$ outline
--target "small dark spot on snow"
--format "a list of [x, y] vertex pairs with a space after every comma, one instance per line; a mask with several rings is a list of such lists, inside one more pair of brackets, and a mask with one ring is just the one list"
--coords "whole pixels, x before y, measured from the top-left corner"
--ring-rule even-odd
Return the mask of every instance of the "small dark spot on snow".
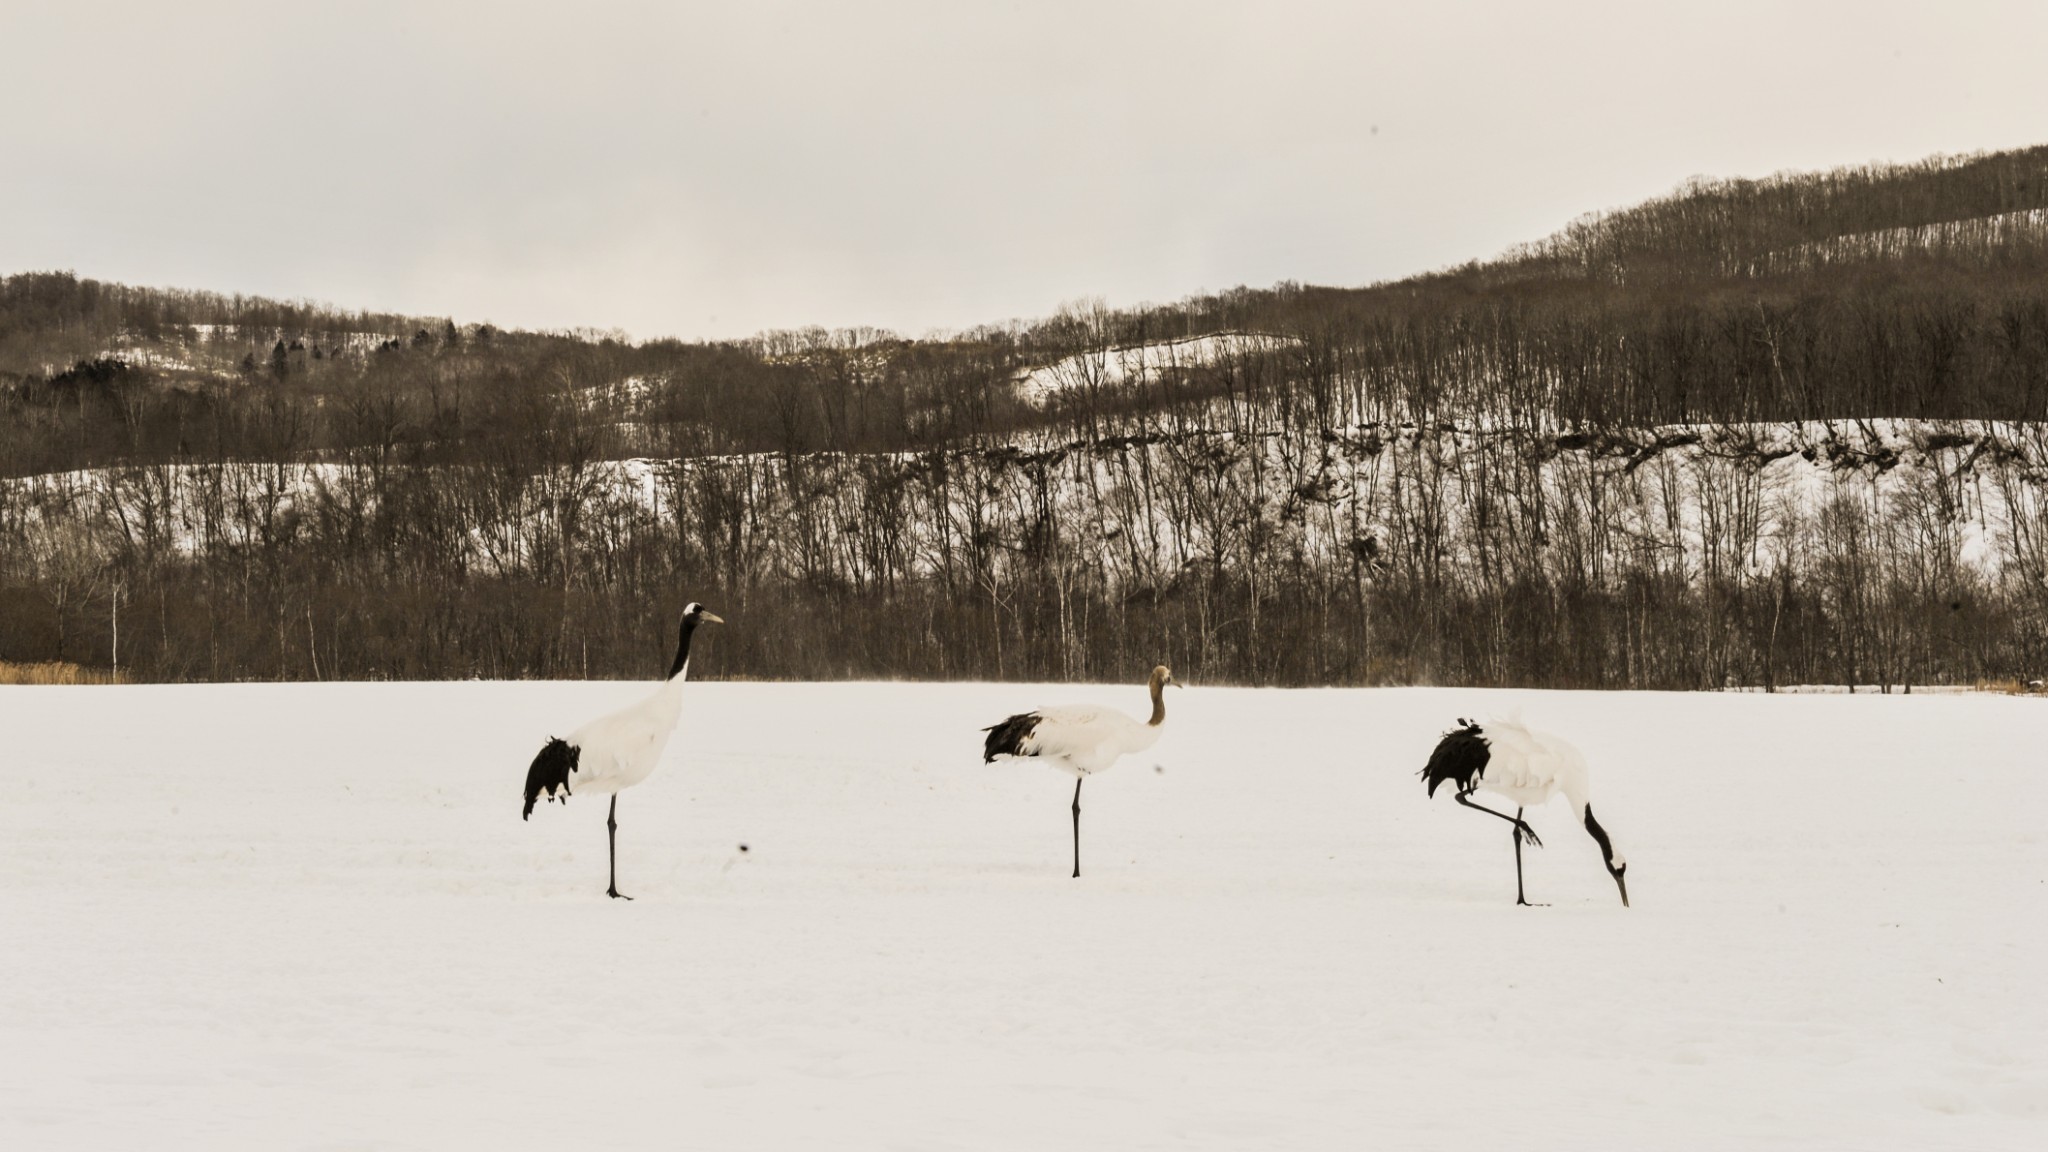
[[749, 845], [742, 843], [738, 845], [738, 850], [742, 853], [746, 853], [750, 851]]

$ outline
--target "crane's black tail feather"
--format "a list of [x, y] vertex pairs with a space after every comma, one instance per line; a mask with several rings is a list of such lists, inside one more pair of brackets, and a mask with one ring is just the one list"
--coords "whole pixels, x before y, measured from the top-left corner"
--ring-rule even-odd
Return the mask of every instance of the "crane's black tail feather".
[[559, 787], [564, 803], [570, 794], [569, 777], [576, 770], [580, 757], [580, 749], [559, 738], [551, 738], [530, 765], [525, 784], [522, 819], [528, 819], [541, 793], [545, 792], [552, 803]]
[[1013, 715], [996, 725], [983, 730], [989, 734], [984, 745], [984, 763], [991, 763], [997, 755], [1023, 756], [1031, 754], [1023, 750], [1023, 743], [1029, 739], [1041, 718], [1036, 712]]
[[1460, 718], [1461, 727], [1446, 733], [1434, 750], [1427, 764], [1419, 774], [1427, 783], [1429, 797], [1446, 780], [1456, 781], [1460, 793], [1470, 791], [1490, 760], [1490, 748], [1479, 724]]

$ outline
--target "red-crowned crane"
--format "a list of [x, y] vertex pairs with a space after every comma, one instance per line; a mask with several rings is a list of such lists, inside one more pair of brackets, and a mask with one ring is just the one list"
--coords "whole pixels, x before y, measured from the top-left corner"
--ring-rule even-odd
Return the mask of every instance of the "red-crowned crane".
[[1165, 685], [1181, 686], [1166, 666], [1154, 667], [1147, 682], [1152, 706], [1150, 720], [1141, 723], [1116, 710], [1087, 705], [1056, 706], [1014, 715], [985, 730], [984, 763], [994, 762], [997, 757], [1036, 758], [1077, 776], [1072, 808], [1074, 845], [1074, 879], [1080, 876], [1078, 838], [1080, 786], [1087, 776], [1105, 770], [1125, 755], [1148, 749], [1159, 740], [1166, 714], [1162, 690]]
[[[1461, 718], [1458, 727], [1443, 736], [1421, 773], [1431, 798], [1440, 783], [1454, 782], [1458, 803], [1512, 823], [1517, 873], [1517, 905], [1529, 906], [1523, 890], [1521, 845], [1525, 839], [1531, 846], [1542, 847], [1536, 833], [1522, 818], [1523, 809], [1541, 805], [1561, 791], [1602, 853], [1606, 867], [1617, 885], [1623, 905], [1627, 907], [1626, 862], [1592, 812], [1589, 795], [1589, 775], [1584, 757], [1573, 745], [1553, 735], [1534, 732], [1515, 721], [1490, 721], [1483, 725]], [[1518, 805], [1514, 817], [1473, 802], [1471, 793], [1482, 788]]]
[[692, 601], [682, 615], [676, 653], [665, 683], [654, 693], [635, 704], [584, 724], [565, 739], [551, 738], [530, 765], [525, 784], [522, 819], [529, 818], [538, 799], [544, 792], [552, 803], [559, 797], [563, 804], [571, 794], [611, 794], [607, 823], [610, 866], [609, 897], [626, 899], [616, 886], [616, 793], [646, 779], [652, 773], [678, 721], [693, 635], [700, 622], [723, 623], [721, 618]]

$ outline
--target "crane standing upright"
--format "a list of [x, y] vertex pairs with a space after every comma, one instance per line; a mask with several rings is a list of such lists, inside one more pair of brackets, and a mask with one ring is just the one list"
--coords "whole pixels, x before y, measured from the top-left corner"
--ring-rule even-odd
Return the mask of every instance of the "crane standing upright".
[[1086, 705], [1055, 706], [1014, 715], [985, 730], [984, 763], [994, 762], [997, 757], [1038, 759], [1077, 776], [1072, 808], [1074, 848], [1073, 879], [1080, 876], [1078, 837], [1081, 785], [1089, 775], [1105, 770], [1125, 755], [1148, 749], [1159, 739], [1166, 714], [1162, 688], [1167, 685], [1180, 686], [1167, 666], [1154, 667], [1147, 682], [1153, 710], [1148, 721], [1142, 723], [1116, 710]]
[[565, 804], [571, 794], [611, 794], [607, 823], [610, 870], [609, 897], [628, 899], [618, 891], [616, 881], [616, 793], [645, 780], [652, 773], [680, 717], [682, 687], [686, 679], [693, 635], [700, 622], [724, 623], [720, 617], [692, 601], [683, 612], [675, 656], [664, 685], [654, 693], [635, 704], [582, 725], [565, 738], [550, 738], [530, 765], [525, 782], [522, 820], [529, 818], [539, 797], [545, 794], [551, 803], [558, 798]]

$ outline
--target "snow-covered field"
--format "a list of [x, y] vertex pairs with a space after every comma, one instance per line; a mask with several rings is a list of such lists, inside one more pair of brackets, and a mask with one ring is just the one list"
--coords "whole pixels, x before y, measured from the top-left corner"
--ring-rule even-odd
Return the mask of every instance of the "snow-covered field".
[[[1190, 689], [1176, 696], [1162, 744], [1086, 786], [1081, 880], [1067, 879], [1069, 779], [1032, 764], [980, 765], [978, 727], [1028, 705], [1091, 699], [1142, 709], [1140, 687], [694, 684], [662, 770], [619, 801], [622, 903], [604, 898], [604, 806], [591, 797], [517, 818], [523, 770], [537, 746], [644, 684], [431, 684], [0, 689], [7, 785], [0, 803], [0, 1148], [1479, 1148], [2039, 1148], [2048, 1129], [2048, 704], [1993, 696], [1799, 696]], [[1514, 907], [1511, 844], [1500, 822], [1425, 796], [1415, 773], [1452, 719], [1516, 708], [1585, 747], [1600, 817], [1630, 861], [1628, 910], [1560, 800], [1530, 817], [1548, 845], [1528, 859], [1532, 910]]]

